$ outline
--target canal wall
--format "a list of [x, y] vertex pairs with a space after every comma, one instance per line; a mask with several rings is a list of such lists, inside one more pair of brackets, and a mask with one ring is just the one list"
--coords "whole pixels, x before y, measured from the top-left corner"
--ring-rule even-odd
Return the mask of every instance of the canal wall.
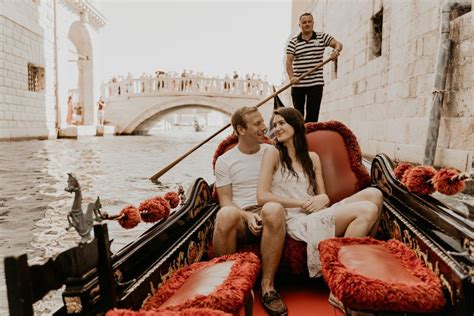
[[100, 92], [100, 70], [97, 66], [100, 62], [100, 43], [98, 39], [99, 30], [106, 24], [106, 20], [89, 1], [51, 0], [0, 0], [0, 140], [45, 139], [57, 138], [57, 129], [66, 127], [67, 105], [67, 95], [73, 95], [74, 110], [80, 108], [83, 124], [95, 124], [96, 120], [95, 102]]
[[[397, 160], [422, 163], [427, 136], [439, 39], [440, 11], [442, 0], [401, 1], [397, 0], [311, 1], [293, 0], [292, 17], [292, 33], [299, 32], [298, 19], [302, 12], [312, 12], [316, 30], [329, 33], [343, 44], [344, 48], [337, 62], [325, 67], [324, 76], [326, 81], [320, 116], [321, 120], [340, 120], [349, 126], [358, 137], [364, 154], [373, 155], [382, 152]], [[438, 138], [435, 165], [449, 166], [468, 171], [472, 169], [472, 158], [474, 150], [473, 55], [473, 35], [472, 12], [455, 11], [451, 12], [450, 37], [452, 44]]]

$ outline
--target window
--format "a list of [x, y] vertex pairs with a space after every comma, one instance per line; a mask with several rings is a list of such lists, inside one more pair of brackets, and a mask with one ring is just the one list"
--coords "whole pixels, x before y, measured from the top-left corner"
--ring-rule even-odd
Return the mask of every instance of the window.
[[370, 40], [371, 50], [371, 59], [379, 57], [382, 55], [382, 42], [383, 20], [383, 9], [382, 9], [371, 18], [372, 22], [372, 32]]
[[29, 63], [28, 66], [28, 90], [36, 92], [45, 90], [44, 89], [44, 72], [44, 68], [35, 66], [34, 65]]

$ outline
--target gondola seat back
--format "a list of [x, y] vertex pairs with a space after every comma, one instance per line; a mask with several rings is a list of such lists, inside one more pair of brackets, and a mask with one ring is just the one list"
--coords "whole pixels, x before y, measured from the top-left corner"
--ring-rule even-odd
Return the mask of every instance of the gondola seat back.
[[352, 132], [343, 124], [337, 121], [328, 121], [330, 122], [307, 123], [306, 128], [308, 147], [309, 150], [317, 153], [320, 158], [325, 186], [326, 192], [330, 200], [331, 204], [335, 203], [355, 193], [368, 186], [370, 182], [369, 174], [362, 164], [362, 154], [356, 138]]

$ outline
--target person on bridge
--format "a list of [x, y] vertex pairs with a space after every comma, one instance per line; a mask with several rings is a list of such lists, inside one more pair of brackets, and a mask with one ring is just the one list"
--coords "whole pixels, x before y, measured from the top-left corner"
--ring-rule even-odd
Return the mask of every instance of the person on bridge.
[[292, 84], [291, 93], [294, 108], [298, 110], [303, 116], [306, 122], [317, 122], [319, 118], [320, 105], [323, 93], [324, 80], [323, 77], [323, 69], [321, 68], [301, 80], [297, 78], [315, 66], [323, 61], [323, 54], [326, 47], [332, 47], [331, 59], [336, 60], [344, 46], [330, 35], [322, 32], [316, 32], [313, 30], [314, 24], [312, 13], [303, 13], [299, 19], [299, 25], [302, 32], [297, 36], [292, 38], [287, 45], [286, 54], [286, 70]]
[[231, 117], [231, 122], [238, 139], [238, 144], [218, 158], [215, 165], [216, 187], [221, 208], [217, 213], [213, 241], [214, 251], [217, 256], [236, 252], [237, 243], [243, 244], [260, 240], [260, 245], [262, 261], [262, 273], [260, 297], [264, 307], [270, 315], [287, 315], [287, 307], [274, 287], [274, 276], [279, 263], [286, 234], [285, 225], [285, 211], [279, 203], [268, 203], [262, 206], [257, 205], [256, 191], [262, 155], [271, 146], [263, 143], [266, 129], [262, 115], [256, 107], [243, 107], [236, 110]]
[[99, 99], [98, 103], [97, 101], [98, 111], [98, 117], [99, 125], [104, 125], [105, 115], [104, 109], [105, 107], [105, 103], [103, 100], [102, 96], [100, 96]]

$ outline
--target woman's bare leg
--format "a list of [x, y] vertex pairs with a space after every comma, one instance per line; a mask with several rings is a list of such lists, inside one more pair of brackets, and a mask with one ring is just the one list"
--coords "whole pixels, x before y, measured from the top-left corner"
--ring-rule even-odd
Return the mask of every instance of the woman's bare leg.
[[382, 192], [378, 189], [373, 187], [369, 187], [360, 191], [345, 199], [344, 198], [344, 203], [356, 202], [363, 201], [368, 201], [373, 203], [377, 206], [379, 210], [381, 210], [383, 203], [383, 196]]
[[373, 237], [374, 237], [377, 231], [379, 224], [380, 220], [380, 216], [383, 204], [383, 196], [382, 192], [378, 189], [373, 187], [369, 187], [360, 191], [345, 199], [344, 200], [344, 205], [349, 203], [366, 201], [371, 202], [377, 206], [378, 213], [377, 218], [367, 235]]
[[360, 237], [367, 236], [378, 219], [379, 213], [377, 205], [368, 201], [358, 201], [356, 202], [348, 202], [335, 208], [334, 213], [336, 228], [336, 236], [339, 237], [343, 236], [346, 237]]

